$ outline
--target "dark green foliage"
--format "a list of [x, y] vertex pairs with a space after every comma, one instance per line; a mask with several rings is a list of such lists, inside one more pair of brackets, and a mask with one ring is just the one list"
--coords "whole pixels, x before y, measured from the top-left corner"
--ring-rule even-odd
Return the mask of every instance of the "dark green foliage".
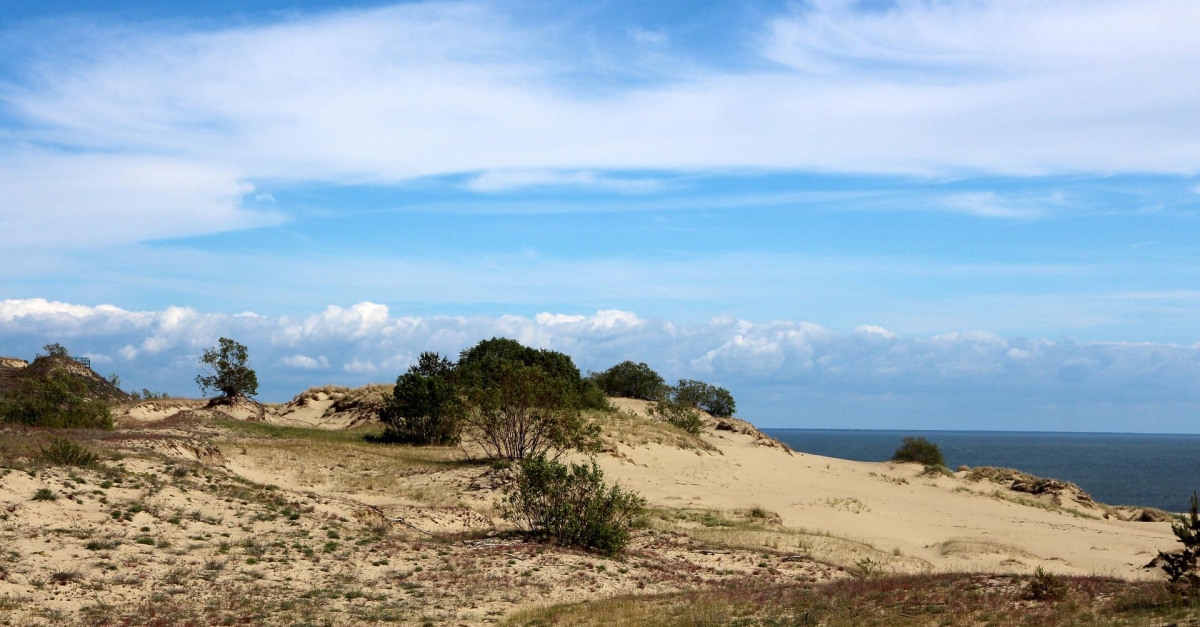
[[704, 429], [705, 424], [699, 412], [691, 405], [665, 400], [659, 400], [648, 409], [649, 414], [665, 421], [693, 435], [699, 435]]
[[47, 428], [89, 428], [112, 429], [113, 421], [109, 406], [101, 399], [93, 398], [86, 380], [56, 367], [44, 375], [23, 377], [17, 386], [0, 396], [0, 421]]
[[135, 392], [130, 393], [131, 398], [136, 401], [141, 400], [145, 400], [166, 399], [171, 396], [166, 392], [158, 393], [153, 392], [144, 387], [141, 393]]
[[455, 382], [454, 364], [436, 353], [423, 352], [418, 363], [398, 378], [392, 396], [388, 398], [379, 418], [387, 427], [380, 439], [387, 441], [427, 445], [453, 445], [460, 440], [462, 407]]
[[619, 553], [628, 543], [631, 523], [644, 509], [646, 501], [636, 493], [605, 485], [603, 473], [593, 460], [588, 465], [572, 464], [568, 466], [540, 455], [523, 460], [514, 485], [499, 508], [504, 518], [540, 541], [585, 548], [609, 555]]
[[518, 360], [496, 357], [492, 357], [464, 368], [461, 361], [458, 370], [462, 396], [465, 406], [464, 421], [469, 437], [482, 447], [490, 458], [515, 460], [546, 454], [556, 458], [568, 449], [591, 451], [598, 447], [599, 428], [582, 416], [578, 385], [560, 371], [548, 371], [537, 365], [528, 365]]
[[608, 396], [633, 398], [652, 401], [660, 399], [667, 392], [667, 387], [663, 378], [646, 364], [629, 361], [624, 361], [602, 372], [591, 374], [589, 378]]
[[945, 466], [944, 458], [939, 446], [921, 437], [904, 437], [901, 445], [892, 456], [892, 461], [921, 463], [926, 466]]
[[57, 499], [57, 496], [49, 488], [40, 488], [35, 493], [31, 500], [38, 501], [52, 501]]
[[1171, 552], [1160, 552], [1153, 563], [1158, 562], [1169, 578], [1171, 586], [1177, 590], [1200, 590], [1200, 500], [1194, 491], [1188, 514], [1183, 520], [1172, 525], [1172, 531], [1183, 545], [1182, 549]]
[[462, 376], [469, 374], [474, 381], [485, 381], [493, 377], [492, 373], [498, 363], [517, 363], [528, 366], [541, 368], [547, 376], [564, 380], [572, 385], [580, 406], [586, 409], [608, 410], [609, 405], [602, 391], [592, 382], [582, 377], [570, 356], [556, 351], [527, 347], [514, 340], [503, 338], [491, 338], [461, 352], [456, 370]]
[[697, 407], [714, 416], [726, 418], [732, 416], [736, 410], [736, 403], [728, 390], [695, 380], [681, 379], [675, 387], [670, 390], [671, 400], [676, 403]]
[[99, 459], [98, 455], [86, 446], [65, 438], [57, 437], [52, 437], [33, 451], [33, 457], [39, 461], [51, 465], [85, 467], [91, 467], [96, 465]]
[[46, 351], [46, 356], [53, 357], [68, 357], [69, 353], [68, 349], [59, 343], [51, 343], [43, 346], [43, 350]]
[[1044, 570], [1041, 566], [1038, 566], [1028, 583], [1027, 594], [1029, 599], [1037, 601], [1058, 601], [1064, 599], [1068, 589], [1067, 584], [1054, 574]]
[[210, 390], [218, 391], [224, 397], [252, 397], [257, 394], [258, 384], [256, 373], [247, 366], [248, 358], [247, 347], [231, 339], [223, 337], [218, 340], [218, 346], [205, 350], [200, 360], [207, 374], [198, 374], [195, 380], [205, 395]]

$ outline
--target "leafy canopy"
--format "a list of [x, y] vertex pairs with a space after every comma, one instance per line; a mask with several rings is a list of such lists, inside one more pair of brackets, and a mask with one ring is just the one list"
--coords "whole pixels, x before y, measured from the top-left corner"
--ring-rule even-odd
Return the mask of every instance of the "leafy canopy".
[[546, 454], [556, 458], [568, 450], [592, 451], [598, 448], [599, 427], [583, 417], [577, 383], [560, 372], [549, 372], [540, 365], [529, 365], [517, 360], [493, 357], [483, 362], [464, 368], [460, 360], [458, 372], [466, 409], [464, 419], [468, 436], [492, 458], [515, 460]]
[[629, 361], [624, 361], [600, 373], [594, 373], [589, 377], [608, 396], [632, 398], [652, 401], [660, 399], [667, 392], [667, 387], [663, 378], [646, 364]]
[[379, 419], [387, 426], [382, 440], [423, 445], [456, 445], [460, 440], [462, 405], [459, 395], [453, 362], [433, 352], [422, 352], [418, 362], [397, 379], [392, 396], [387, 398]]
[[212, 389], [227, 398], [256, 396], [258, 389], [258, 382], [256, 372], [248, 367], [248, 352], [247, 347], [231, 339], [223, 337], [218, 340], [218, 346], [205, 350], [200, 360], [203, 372], [194, 379], [205, 395]]

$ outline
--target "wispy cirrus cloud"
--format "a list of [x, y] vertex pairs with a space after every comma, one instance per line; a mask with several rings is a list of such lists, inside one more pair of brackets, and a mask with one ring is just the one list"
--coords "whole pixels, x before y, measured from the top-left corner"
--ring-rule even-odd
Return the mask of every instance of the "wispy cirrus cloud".
[[292, 396], [307, 386], [334, 382], [352, 385], [393, 379], [427, 349], [453, 355], [482, 339], [498, 336], [569, 353], [583, 370], [599, 370], [626, 359], [644, 361], [669, 378], [699, 378], [729, 387], [738, 399], [741, 415], [762, 424], [777, 426], [896, 427], [918, 423], [928, 428], [971, 428], [1196, 431], [1191, 408], [1200, 398], [1194, 382], [1200, 374], [1200, 347], [1155, 343], [1125, 343], [1009, 338], [981, 331], [954, 332], [930, 336], [902, 337], [878, 325], [864, 325], [844, 334], [810, 322], [781, 320], [760, 323], [727, 317], [686, 325], [614, 310], [585, 314], [539, 314], [535, 316], [395, 316], [386, 306], [365, 302], [349, 307], [333, 306], [301, 318], [197, 312], [187, 308], [134, 312], [108, 306], [93, 307], [34, 299], [0, 301], [0, 336], [7, 338], [2, 351], [28, 357], [44, 341], [58, 338], [79, 354], [86, 353], [133, 385], [189, 394], [200, 351], [227, 335], [247, 344], [267, 397], [276, 401]]
[[[290, 16], [268, 23], [206, 28], [151, 23], [89, 26], [72, 23], [31, 24], [33, 31], [3, 38], [9, 58], [0, 93], [8, 115], [0, 151], [5, 168], [2, 242], [14, 244], [46, 215], [66, 224], [111, 225], [112, 237], [140, 240], [235, 229], [279, 219], [246, 201], [259, 182], [395, 185], [421, 177], [473, 173], [466, 188], [490, 194], [537, 186], [578, 186], [624, 193], [655, 191], [654, 180], [612, 175], [610, 171], [705, 172], [765, 170], [937, 175], [981, 172], [1020, 175], [1089, 172], [1195, 173], [1200, 166], [1200, 150], [1193, 141], [1200, 97], [1193, 88], [1200, 46], [1190, 29], [1200, 8], [1187, 0], [1068, 1], [1056, 3], [904, 0], [884, 10], [863, 11], [844, 1], [809, 2], [762, 22], [749, 58], [721, 65], [699, 62], [688, 48], [651, 46], [657, 71], [647, 76], [634, 51], [611, 55], [589, 53], [570, 36], [571, 25], [530, 22], [487, 3], [432, 3]], [[983, 217], [1025, 217], [1019, 209], [974, 201], [965, 210]], [[631, 28], [638, 41], [669, 39], [669, 31], [648, 37]], [[74, 232], [61, 241], [78, 244], [87, 234]]]

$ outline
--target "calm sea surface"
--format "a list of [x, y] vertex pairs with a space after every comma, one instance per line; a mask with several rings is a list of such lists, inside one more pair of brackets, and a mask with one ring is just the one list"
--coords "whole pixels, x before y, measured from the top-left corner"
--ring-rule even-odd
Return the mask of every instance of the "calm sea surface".
[[763, 429], [766, 433], [786, 443], [795, 450], [825, 456], [862, 461], [883, 461], [889, 459], [906, 435], [921, 436], [940, 445], [950, 469], [961, 465], [1015, 468], [1037, 476], [1061, 479], [1076, 483], [1099, 501], [1110, 504], [1148, 506], [1178, 512], [1187, 509], [1192, 491], [1200, 491], [1200, 435], [1169, 435], [942, 431], [807, 430], [786, 429]]

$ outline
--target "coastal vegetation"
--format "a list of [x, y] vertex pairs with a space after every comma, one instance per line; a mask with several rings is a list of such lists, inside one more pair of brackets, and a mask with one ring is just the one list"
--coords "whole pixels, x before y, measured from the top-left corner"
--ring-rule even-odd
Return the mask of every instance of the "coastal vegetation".
[[945, 460], [939, 446], [923, 437], [904, 437], [901, 445], [892, 456], [892, 461], [901, 462], [918, 463], [930, 467], [945, 467]]
[[500, 508], [503, 517], [537, 540], [595, 550], [606, 555], [616, 555], [628, 545], [632, 522], [645, 510], [645, 499], [618, 486], [607, 486], [604, 481], [604, 474], [593, 460], [586, 464], [564, 464], [540, 455], [522, 460], [517, 475]]
[[1175, 551], [1167, 552], [1159, 552], [1155, 560], [1168, 576], [1172, 589], [1183, 594], [1200, 594], [1200, 497], [1194, 492], [1191, 499], [1188, 514], [1172, 525], [1172, 531], [1183, 547]]
[[229, 338], [220, 337], [217, 346], [205, 350], [200, 359], [204, 372], [196, 376], [195, 380], [204, 394], [210, 391], [219, 392], [223, 398], [230, 399], [256, 396], [258, 392], [258, 382], [256, 372], [248, 366], [248, 347]]
[[[1200, 521], [1196, 513], [1174, 525], [1184, 550], [1160, 554], [1161, 564], [1180, 564], [1179, 583], [1078, 576], [1056, 553], [968, 531], [972, 506], [1020, 519], [1024, 531], [1085, 525], [1119, 536], [1132, 515], [1094, 503], [1073, 485], [985, 467], [945, 478], [902, 465], [889, 468], [882, 487], [871, 468], [768, 448], [747, 422], [704, 416], [699, 385], [666, 386], [655, 399], [588, 402], [589, 385], [567, 356], [494, 339], [461, 353], [458, 361], [426, 352], [394, 384], [352, 389], [329, 386], [308, 390], [286, 404], [267, 406], [266, 418], [236, 419], [234, 409], [183, 399], [131, 403], [75, 388], [77, 398], [111, 399], [117, 430], [0, 428], [0, 624], [109, 625], [259, 624], [744, 625], [871, 625], [971, 627], [986, 625], [1183, 625], [1200, 614], [1194, 580]], [[917, 546], [863, 531], [862, 523], [897, 510], [888, 503], [919, 492], [922, 503], [939, 498], [939, 511], [966, 514], [949, 537], [934, 535]], [[752, 468], [787, 468], [812, 480], [785, 501], [746, 488], [767, 480]], [[796, 507], [818, 512], [831, 523], [797, 520]], [[954, 563], [987, 573], [935, 573]], [[93, 380], [63, 361], [61, 371], [86, 383]], [[58, 377], [45, 361], [36, 379]], [[986, 481], [978, 494], [964, 487]], [[706, 496], [724, 490], [725, 502]]]

